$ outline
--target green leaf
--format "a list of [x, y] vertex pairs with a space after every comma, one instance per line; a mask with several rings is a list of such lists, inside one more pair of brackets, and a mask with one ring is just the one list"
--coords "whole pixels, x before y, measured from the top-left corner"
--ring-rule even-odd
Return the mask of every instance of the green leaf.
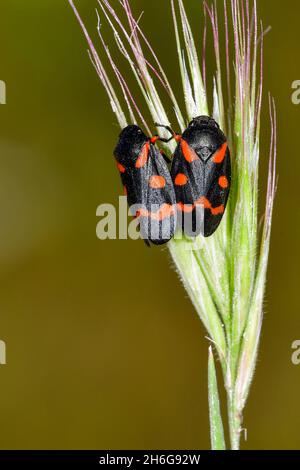
[[226, 450], [223, 426], [220, 408], [220, 404], [218, 392], [216, 372], [213, 354], [211, 346], [209, 347], [208, 370], [208, 384], [209, 406], [210, 427], [211, 441], [211, 446], [212, 450]]

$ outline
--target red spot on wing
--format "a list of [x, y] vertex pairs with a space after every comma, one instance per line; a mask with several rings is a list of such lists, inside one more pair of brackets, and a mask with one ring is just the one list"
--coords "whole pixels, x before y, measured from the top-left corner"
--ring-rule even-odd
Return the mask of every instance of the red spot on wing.
[[216, 208], [211, 207], [211, 211], [212, 215], [216, 215], [223, 214], [225, 209], [223, 203], [222, 205], [215, 207]]
[[161, 189], [165, 187], [166, 183], [166, 181], [164, 177], [159, 175], [154, 175], [150, 177], [149, 182], [149, 186], [154, 189]]
[[150, 142], [146, 142], [143, 146], [143, 147], [140, 154], [137, 159], [135, 165], [136, 168], [142, 168], [147, 163], [149, 155], [150, 146]]
[[214, 153], [213, 162], [216, 163], [222, 163], [225, 157], [228, 145], [226, 141], [220, 148], [221, 149], [217, 150], [215, 154]]
[[175, 211], [174, 206], [166, 203], [161, 206], [157, 212], [152, 212], [147, 210], [147, 209], [142, 208], [136, 212], [136, 217], [149, 217], [154, 220], [161, 221], [166, 218], [171, 216], [174, 215]]
[[178, 210], [179, 210], [186, 213], [191, 213], [194, 209], [194, 205], [192, 204], [185, 204], [181, 202], [177, 203], [177, 206]]
[[211, 207], [212, 207], [210, 202], [206, 197], [202, 196], [195, 202], [195, 206], [197, 205], [201, 205], [206, 209], [211, 209]]
[[128, 194], [126, 186], [123, 187], [123, 192], [124, 196], [128, 196], [126, 195]]
[[117, 166], [118, 170], [122, 173], [125, 173], [126, 170], [124, 166], [118, 162], [117, 161]]
[[181, 139], [181, 146], [182, 152], [186, 161], [190, 163], [194, 161], [199, 159], [199, 158], [196, 153], [188, 144], [184, 139]]
[[177, 209], [181, 211], [186, 213], [190, 213], [191, 212], [195, 209], [197, 205], [201, 205], [205, 209], [206, 209], [210, 210], [212, 215], [216, 215], [223, 214], [225, 209], [224, 205], [222, 203], [221, 205], [213, 208], [210, 202], [206, 197], [202, 196], [193, 204], [184, 204], [181, 202], [177, 203]]
[[220, 187], [224, 189], [228, 187], [229, 185], [228, 180], [226, 176], [220, 176], [218, 182]]
[[175, 181], [175, 185], [180, 186], [182, 186], [186, 184], [188, 180], [187, 176], [186, 175], [182, 173], [178, 173], [176, 176]]

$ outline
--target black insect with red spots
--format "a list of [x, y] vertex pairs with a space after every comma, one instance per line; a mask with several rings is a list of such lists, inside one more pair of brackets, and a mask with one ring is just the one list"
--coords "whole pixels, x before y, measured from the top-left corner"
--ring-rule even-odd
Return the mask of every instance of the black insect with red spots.
[[127, 196], [129, 206], [132, 215], [139, 218], [139, 222], [141, 235], [147, 244], [151, 243], [159, 245], [167, 242], [174, 236], [176, 225], [176, 201], [174, 187], [166, 161], [169, 161], [167, 157], [159, 151], [155, 144], [158, 140], [166, 142], [171, 139], [163, 139], [156, 136], [150, 138], [136, 125], [130, 125], [123, 129], [119, 137], [119, 140], [114, 152], [124, 188], [124, 192]]
[[176, 195], [177, 211], [180, 216], [183, 230], [187, 235], [194, 236], [201, 234], [206, 237], [212, 235], [218, 227], [222, 219], [226, 206], [230, 190], [231, 180], [231, 172], [230, 153], [226, 137], [215, 120], [207, 116], [199, 116], [192, 120], [182, 135], [175, 134], [169, 126], [157, 125], [165, 128], [171, 133], [178, 143], [172, 160], [171, 173]]

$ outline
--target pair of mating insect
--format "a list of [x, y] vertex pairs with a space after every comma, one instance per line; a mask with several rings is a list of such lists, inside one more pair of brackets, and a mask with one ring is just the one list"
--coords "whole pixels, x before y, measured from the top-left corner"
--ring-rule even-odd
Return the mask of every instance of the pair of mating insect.
[[[139, 218], [140, 229], [142, 237], [146, 242], [150, 241], [155, 244], [162, 244], [167, 242], [174, 236], [178, 222], [184, 232], [191, 237], [201, 234], [206, 237], [212, 235], [218, 227], [224, 213], [230, 190], [231, 174], [230, 153], [225, 135], [220, 129], [215, 120], [207, 116], [199, 116], [192, 120], [182, 135], [174, 133], [170, 127], [158, 124], [157, 127], [163, 127], [171, 133], [169, 140], [156, 136], [149, 138], [137, 125], [128, 125], [121, 133], [114, 153], [132, 215]], [[167, 143], [174, 138], [177, 142], [177, 147], [171, 160], [155, 146], [158, 141]], [[168, 165], [172, 161], [170, 171]]]

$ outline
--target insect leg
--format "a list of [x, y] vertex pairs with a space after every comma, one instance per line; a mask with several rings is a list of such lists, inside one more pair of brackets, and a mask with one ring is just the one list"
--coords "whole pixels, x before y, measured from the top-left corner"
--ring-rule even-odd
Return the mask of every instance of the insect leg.
[[171, 127], [169, 125], [165, 125], [157, 123], [155, 123], [156, 128], [157, 127], [160, 127], [165, 129], [172, 134], [172, 137], [169, 139], [165, 139], [161, 138], [159, 139], [163, 142], [168, 142], [172, 140], [173, 138], [177, 141], [179, 141], [181, 139], [181, 135], [180, 135], [173, 131]]
[[148, 239], [144, 239], [143, 242], [144, 240], [145, 245], [149, 248], [151, 248], [151, 245]]

